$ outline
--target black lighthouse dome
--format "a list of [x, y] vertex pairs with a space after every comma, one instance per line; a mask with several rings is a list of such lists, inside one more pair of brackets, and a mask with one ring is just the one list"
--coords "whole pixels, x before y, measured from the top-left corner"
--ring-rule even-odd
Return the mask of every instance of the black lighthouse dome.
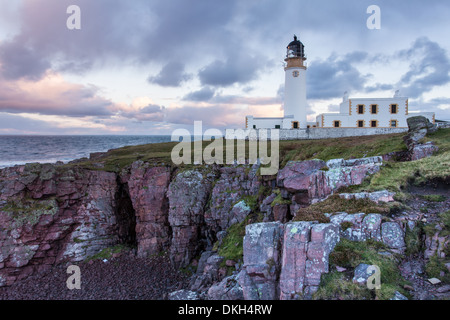
[[294, 35], [294, 41], [293, 41], [288, 45], [287, 50], [287, 58], [297, 58], [295, 57], [305, 58], [304, 50], [304, 46], [302, 42], [299, 41], [296, 35]]

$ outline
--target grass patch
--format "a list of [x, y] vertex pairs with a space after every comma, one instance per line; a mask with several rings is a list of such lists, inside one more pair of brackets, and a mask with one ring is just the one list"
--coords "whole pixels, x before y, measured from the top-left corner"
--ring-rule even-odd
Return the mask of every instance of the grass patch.
[[122, 252], [129, 249], [128, 248], [128, 247], [120, 244], [112, 247], [106, 248], [94, 255], [89, 257], [84, 262], [88, 262], [92, 260], [98, 260], [111, 259], [113, 254], [121, 253]]
[[[450, 284], [450, 274], [445, 264], [446, 263], [450, 262], [442, 258], [438, 258], [437, 255], [432, 256], [426, 265], [425, 270], [429, 278], [436, 278], [442, 281], [442, 282], [446, 284]], [[443, 276], [442, 277], [441, 272], [445, 272]]]
[[344, 274], [336, 271], [326, 274], [322, 275], [319, 289], [313, 294], [312, 298], [315, 300], [369, 300], [373, 298], [372, 292], [368, 288], [354, 283], [350, 280], [348, 280]]
[[439, 129], [436, 133], [430, 134], [424, 139], [425, 142], [432, 141], [440, 148], [436, 155], [415, 161], [405, 162], [389, 162], [384, 165], [379, 172], [372, 176], [369, 184], [365, 186], [366, 191], [376, 191], [386, 189], [393, 191], [400, 191], [406, 188], [409, 184], [420, 185], [432, 180], [447, 179], [450, 175], [450, 166], [447, 164], [450, 163], [450, 129]]
[[421, 195], [421, 198], [427, 201], [432, 202], [444, 202], [446, 199], [446, 197], [442, 195]]
[[271, 207], [273, 207], [277, 205], [290, 205], [292, 203], [291, 200], [285, 199], [282, 197], [281, 193], [278, 193], [276, 197], [271, 204]]
[[398, 151], [405, 151], [406, 147], [402, 138], [405, 134], [393, 134], [389, 135], [368, 136], [339, 138], [319, 140], [310, 141], [306, 140], [292, 141], [280, 141], [280, 155], [281, 167], [284, 167], [288, 161], [299, 161], [315, 159], [320, 159], [326, 161], [337, 158], [342, 158], [347, 159], [378, 156]]
[[245, 230], [247, 225], [255, 223], [262, 222], [263, 216], [259, 214], [249, 214], [243, 222], [233, 225], [227, 229], [227, 234], [223, 240], [221, 245], [218, 249], [218, 254], [224, 258], [221, 267], [225, 267], [226, 260], [233, 260], [237, 262], [243, 259], [243, 239], [245, 235]]
[[421, 236], [422, 238], [423, 227], [421, 223], [420, 224], [415, 227], [415, 228], [411, 230], [408, 225], [406, 225], [405, 240], [406, 247], [405, 254], [408, 256], [413, 256], [418, 254], [423, 251]]
[[[378, 156], [398, 151], [405, 151], [406, 147], [402, 139], [404, 134], [396, 134], [372, 136], [337, 138], [318, 140], [308, 140], [280, 141], [280, 168], [284, 167], [288, 161], [299, 161], [315, 159], [328, 160], [338, 158], [350, 159], [374, 156]], [[93, 160], [86, 159], [61, 167], [81, 167], [94, 170], [101, 170], [117, 172], [138, 160], [149, 162], [153, 165], [158, 166], [164, 165], [175, 166], [171, 160], [171, 154], [174, 147], [178, 145], [177, 141], [176, 142], [163, 143], [134, 146], [130, 146], [111, 150]], [[449, 142], [450, 129], [440, 129], [436, 133], [429, 135], [428, 140], [434, 141], [439, 147], [441, 151], [438, 153], [442, 154], [450, 150], [450, 140]], [[245, 143], [246, 150], [244, 155], [248, 160], [249, 148], [249, 143]], [[191, 147], [191, 160], [193, 160], [194, 145], [192, 142]], [[211, 142], [203, 142], [202, 147], [203, 151]], [[226, 151], [228, 151], [224, 142], [222, 150], [225, 158]], [[234, 153], [236, 158], [237, 143], [234, 143]], [[270, 140], [267, 148], [271, 147]], [[177, 167], [184, 167], [184, 165], [180, 165]], [[327, 170], [325, 167], [321, 170]], [[193, 165], [185, 165], [189, 167]]]
[[441, 226], [442, 230], [440, 230], [436, 228], [438, 224], [436, 223], [426, 224], [428, 225], [423, 226], [423, 230], [427, 236], [431, 237], [435, 235], [438, 231], [439, 232], [439, 236], [444, 237], [445, 237], [450, 235], [450, 210], [447, 211], [439, 214], [438, 216], [440, 220], [439, 225]]
[[396, 262], [394, 258], [379, 254], [378, 252], [386, 249], [385, 244], [371, 240], [363, 242], [356, 242], [350, 241], [344, 238], [337, 245], [334, 250], [330, 255], [330, 264], [334, 266], [339, 266], [349, 268], [354, 268], [363, 263], [370, 265], [375, 265], [379, 267], [381, 271], [381, 290], [375, 290], [376, 298], [384, 300], [391, 298], [396, 290], [405, 295], [408, 294], [404, 291], [403, 286], [407, 282], [402, 278]]
[[439, 215], [439, 216], [441, 220], [441, 224], [443, 225], [443, 229], [441, 233], [441, 236], [449, 236], [450, 234], [450, 210], [447, 211], [440, 214]]
[[330, 220], [323, 214], [328, 213], [346, 212], [350, 214], [363, 212], [366, 213], [373, 213], [388, 214], [391, 210], [390, 206], [386, 204], [378, 204], [367, 199], [344, 199], [339, 197], [339, 195], [332, 195], [325, 200], [314, 204], [306, 208], [300, 208], [294, 219], [296, 221], [313, 221], [318, 220], [319, 222], [326, 223]]
[[251, 210], [253, 212], [255, 212], [258, 208], [258, 196], [256, 195], [252, 195], [254, 196], [246, 196], [242, 197], [242, 199], [245, 203]]

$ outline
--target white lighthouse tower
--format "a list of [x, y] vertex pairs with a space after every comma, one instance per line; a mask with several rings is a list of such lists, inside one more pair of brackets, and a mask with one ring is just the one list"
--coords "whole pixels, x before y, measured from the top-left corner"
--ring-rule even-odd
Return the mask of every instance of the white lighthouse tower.
[[294, 34], [294, 40], [287, 46], [287, 55], [285, 60], [286, 64], [285, 69], [285, 92], [283, 128], [286, 129], [307, 129], [307, 110], [306, 87], [306, 76], [307, 68], [305, 62], [307, 59], [304, 50], [304, 45], [297, 38]]
[[304, 51], [304, 46], [294, 34], [294, 40], [287, 47], [287, 54], [285, 60], [285, 82], [284, 105], [284, 116], [281, 118], [258, 118], [251, 116], [246, 116], [246, 129], [285, 129], [289, 130], [296, 129], [308, 129], [307, 116], [306, 83], [306, 74], [307, 68], [305, 63], [306, 59]]

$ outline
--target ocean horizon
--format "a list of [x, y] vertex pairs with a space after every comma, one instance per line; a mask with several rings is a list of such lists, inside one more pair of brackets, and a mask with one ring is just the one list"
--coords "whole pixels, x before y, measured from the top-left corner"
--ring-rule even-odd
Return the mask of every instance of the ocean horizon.
[[55, 163], [59, 161], [66, 163], [80, 158], [89, 157], [90, 153], [102, 152], [127, 146], [132, 146], [158, 143], [171, 142], [171, 135], [0, 135], [0, 168], [11, 167], [17, 165], [23, 165], [29, 163]]

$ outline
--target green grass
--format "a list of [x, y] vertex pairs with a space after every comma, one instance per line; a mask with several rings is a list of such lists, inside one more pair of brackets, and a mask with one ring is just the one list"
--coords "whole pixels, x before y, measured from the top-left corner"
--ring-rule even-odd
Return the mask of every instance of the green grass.
[[[450, 210], [447, 211], [439, 214], [438, 217], [440, 221], [439, 223], [442, 228], [443, 229], [439, 231], [439, 236], [442, 237], [450, 236]], [[431, 223], [424, 226], [423, 225], [423, 230], [427, 236], [431, 237], [435, 235], [438, 231], [436, 227], [438, 223]]]
[[442, 195], [438, 195], [432, 194], [434, 195], [423, 195], [420, 197], [427, 201], [432, 202], [444, 202], [446, 199], [446, 197]]
[[330, 273], [322, 275], [321, 279], [321, 283], [318, 291], [314, 293], [312, 298], [315, 300], [334, 300], [338, 299], [343, 300], [371, 300], [373, 297], [372, 292], [366, 287], [358, 285], [347, 279], [345, 275], [336, 271]]
[[128, 250], [128, 247], [124, 245], [116, 245], [116, 246], [103, 249], [103, 250], [96, 254], [86, 259], [85, 262], [88, 262], [92, 260], [98, 260], [111, 259], [113, 254], [119, 253], [123, 251]]
[[415, 227], [415, 228], [411, 230], [408, 225], [406, 225], [405, 240], [406, 248], [405, 252], [406, 256], [413, 256], [418, 254], [423, 251], [422, 242], [422, 238], [421, 240], [423, 229], [423, 227], [421, 223], [420, 224]]
[[439, 152], [433, 156], [415, 161], [405, 162], [390, 162], [385, 164], [378, 173], [374, 174], [370, 180], [371, 181], [356, 191], [374, 191], [386, 189], [393, 191], [399, 191], [403, 190], [410, 184], [420, 185], [432, 180], [447, 179], [450, 175], [450, 129], [439, 129], [436, 133], [430, 134], [425, 138], [425, 141], [433, 141], [439, 148]]
[[[437, 255], [433, 255], [428, 262], [425, 267], [425, 270], [429, 278], [436, 278], [440, 280], [444, 283], [446, 284], [450, 284], [450, 274], [445, 264], [449, 262], [448, 258], [447, 260], [446, 260], [442, 258], [438, 258]], [[443, 271], [444, 275], [442, 276], [441, 274]]]
[[[317, 140], [308, 140], [280, 141], [280, 168], [284, 167], [288, 161], [294, 160], [299, 161], [315, 159], [320, 159], [326, 161], [331, 159], [340, 158], [349, 159], [383, 155], [393, 152], [407, 150], [402, 138], [405, 134], [391, 134], [385, 135], [341, 138]], [[171, 153], [174, 147], [179, 144], [176, 142], [152, 144], [125, 147], [108, 151], [98, 159], [92, 160], [86, 159], [77, 163], [65, 165], [64, 167], [78, 166], [95, 170], [104, 170], [117, 172], [138, 160], [149, 162], [153, 165], [162, 165], [175, 166], [171, 160]], [[434, 141], [439, 146], [441, 155], [450, 151], [450, 129], [440, 129], [435, 134], [430, 134], [426, 141]], [[248, 159], [249, 144], [245, 143], [246, 147], [245, 157]], [[227, 149], [225, 142], [220, 150], [225, 154]], [[203, 142], [202, 149], [203, 151], [211, 142]], [[191, 145], [191, 161], [193, 158], [193, 142]], [[235, 142], [234, 147], [234, 153], [236, 154], [237, 145]], [[268, 148], [272, 145], [269, 141]], [[194, 166], [192, 165], [179, 165], [182, 166]], [[444, 157], [442, 160], [449, 159]]]
[[243, 239], [245, 235], [245, 230], [246, 226], [250, 224], [255, 223], [262, 221], [262, 215], [256, 214], [251, 214], [241, 223], [235, 224], [227, 229], [227, 234], [223, 240], [221, 245], [218, 249], [218, 254], [225, 258], [220, 266], [224, 267], [227, 260], [231, 260], [238, 261], [243, 259]]
[[370, 265], [375, 265], [379, 267], [381, 271], [381, 290], [375, 290], [376, 297], [379, 299], [384, 300], [391, 298], [396, 290], [405, 295], [408, 294], [403, 290], [403, 285], [407, 283], [401, 276], [397, 263], [394, 258], [379, 254], [380, 250], [386, 250], [385, 244], [370, 240], [363, 242], [353, 242], [343, 238], [337, 245], [334, 250], [330, 255], [330, 264], [333, 266], [338, 266], [348, 268], [356, 268], [359, 264], [364, 263]]
[[289, 205], [293, 202], [290, 200], [284, 199], [281, 194], [282, 193], [278, 193], [276, 197], [271, 204], [271, 207], [273, 207], [277, 205]]
[[293, 221], [318, 221], [324, 223], [330, 222], [328, 218], [323, 213], [331, 213], [344, 212], [352, 214], [355, 213], [375, 213], [388, 214], [392, 208], [386, 204], [378, 204], [367, 199], [351, 199], [349, 200], [341, 198], [337, 195], [332, 195], [325, 200], [314, 204], [308, 207], [299, 209]]
[[368, 157], [382, 155], [398, 151], [405, 151], [406, 147], [402, 138], [405, 134], [393, 134], [389, 135], [385, 135], [341, 138], [329, 139], [310, 141], [306, 140], [292, 141], [280, 141], [280, 158], [282, 168], [289, 161], [298, 161], [314, 159], [320, 159], [326, 161], [337, 158], [342, 158], [346, 159]]

